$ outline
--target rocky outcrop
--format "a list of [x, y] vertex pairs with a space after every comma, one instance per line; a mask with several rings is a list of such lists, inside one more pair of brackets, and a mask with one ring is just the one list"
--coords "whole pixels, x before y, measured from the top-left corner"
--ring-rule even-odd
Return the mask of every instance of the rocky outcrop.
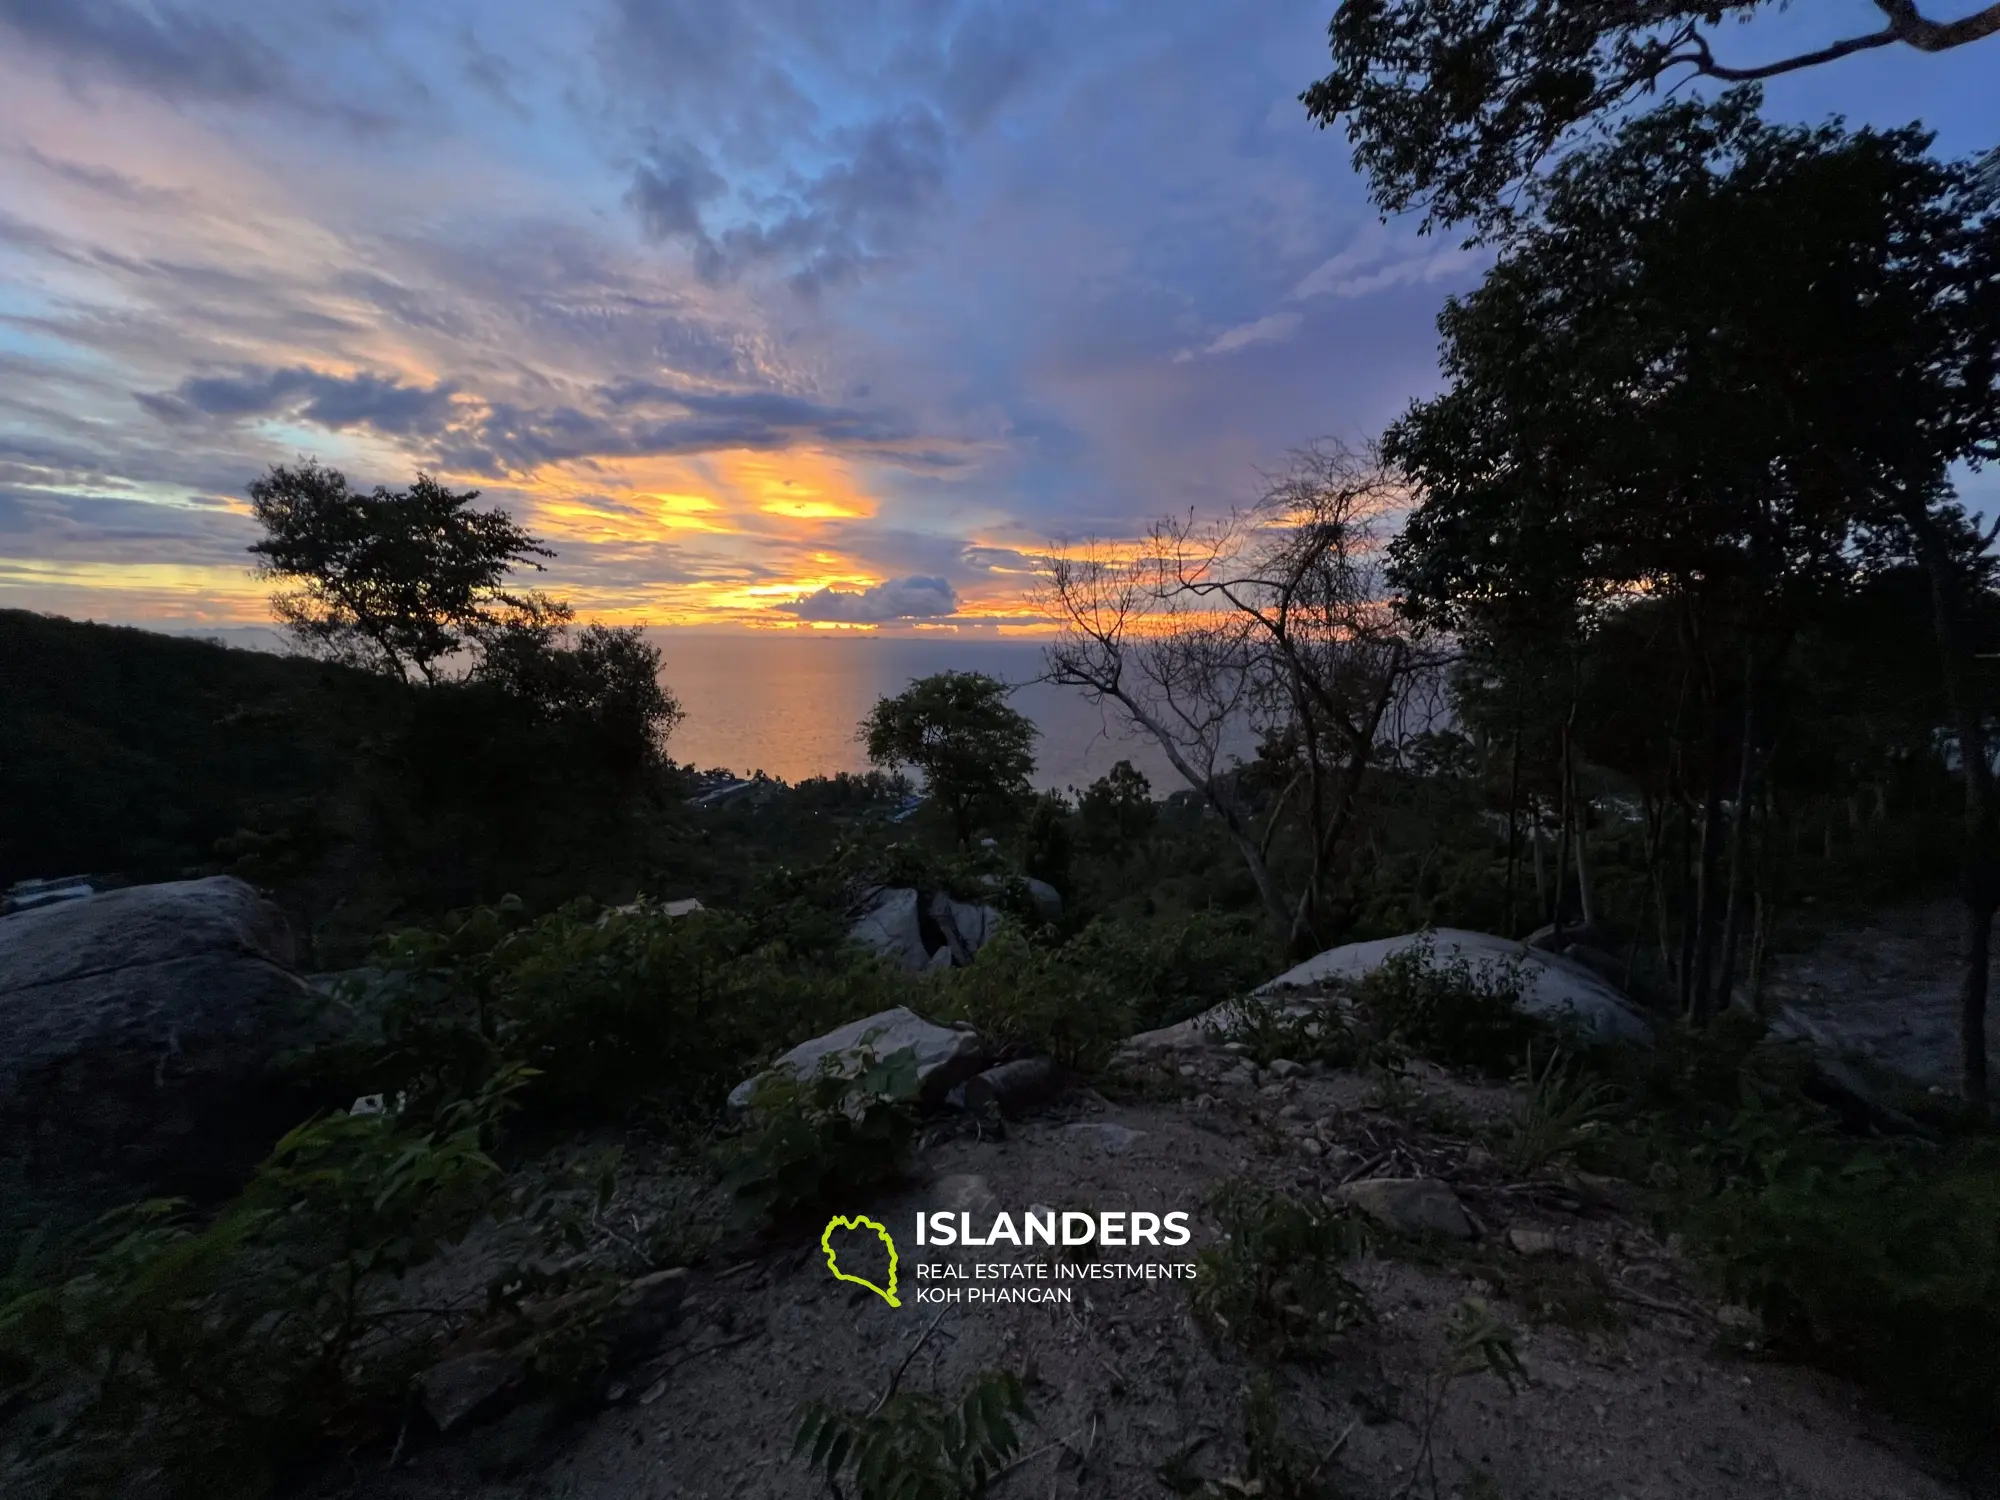
[[353, 1019], [294, 972], [292, 939], [281, 913], [240, 880], [221, 876], [112, 891], [0, 918], [0, 1146], [34, 1195], [109, 1196], [167, 1193], [205, 1196], [232, 1188], [281, 1133], [326, 1101], [305, 1097], [279, 1065], [286, 1054], [349, 1031]]
[[785, 1070], [803, 1078], [814, 1074], [826, 1059], [833, 1058], [835, 1067], [859, 1066], [862, 1053], [871, 1052], [879, 1059], [909, 1048], [915, 1055], [921, 1101], [928, 1106], [937, 1104], [956, 1085], [983, 1069], [988, 1052], [977, 1032], [937, 1025], [900, 1006], [861, 1019], [797, 1046], [778, 1059], [769, 1070], [738, 1085], [729, 1096], [730, 1107], [742, 1110], [751, 1104], [758, 1084], [772, 1071]]
[[1459, 1198], [1446, 1183], [1428, 1179], [1373, 1178], [1354, 1182], [1337, 1189], [1335, 1196], [1395, 1233], [1418, 1237], [1433, 1236], [1452, 1239], [1469, 1239], [1475, 1236], [1475, 1228]]
[[1608, 982], [1583, 964], [1494, 935], [1444, 927], [1433, 931], [1335, 947], [1291, 969], [1256, 991], [1260, 996], [1361, 980], [1389, 958], [1428, 943], [1434, 964], [1464, 960], [1473, 970], [1514, 971], [1519, 975], [1519, 1008], [1544, 1020], [1574, 1023], [1600, 1040], [1646, 1044], [1652, 1040], [1652, 1027], [1646, 1015]]
[[870, 949], [888, 961], [914, 971], [928, 967], [931, 954], [923, 932], [918, 893], [914, 889], [893, 888], [881, 891], [850, 929], [850, 939]]

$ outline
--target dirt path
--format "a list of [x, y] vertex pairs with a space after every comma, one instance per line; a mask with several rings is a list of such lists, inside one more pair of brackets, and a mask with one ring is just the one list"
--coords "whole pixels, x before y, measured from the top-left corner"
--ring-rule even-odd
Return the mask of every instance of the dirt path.
[[[317, 1500], [709, 1500], [824, 1494], [788, 1457], [796, 1405], [813, 1397], [866, 1407], [907, 1360], [906, 1389], [953, 1392], [982, 1367], [1027, 1370], [1035, 1421], [1024, 1435], [1024, 1460], [992, 1489], [996, 1497], [1168, 1496], [1155, 1471], [1179, 1450], [1209, 1479], [1243, 1474], [1242, 1400], [1256, 1367], [1194, 1322], [1184, 1282], [1081, 1282], [1068, 1305], [928, 1306], [915, 1300], [915, 1261], [1013, 1261], [1047, 1250], [922, 1251], [903, 1238], [920, 1206], [965, 1208], [981, 1221], [996, 1208], [1187, 1210], [1198, 1232], [1190, 1249], [1131, 1252], [1131, 1259], [1183, 1260], [1211, 1236], [1202, 1205], [1213, 1184], [1243, 1176], [1316, 1197], [1355, 1175], [1423, 1173], [1448, 1180], [1483, 1232], [1476, 1241], [1370, 1255], [1355, 1272], [1374, 1314], [1323, 1366], [1280, 1366], [1275, 1388], [1288, 1440], [1327, 1459], [1323, 1473], [1341, 1497], [1521, 1500], [1941, 1500], [1957, 1491], [1924, 1473], [1900, 1437], [1837, 1381], [1714, 1352], [1731, 1315], [1701, 1298], [1677, 1256], [1616, 1207], [1614, 1185], [1511, 1180], [1464, 1128], [1507, 1107], [1506, 1095], [1431, 1078], [1415, 1109], [1373, 1110], [1358, 1078], [1306, 1073], [1279, 1083], [1218, 1052], [1161, 1064], [1151, 1103], [1075, 1098], [997, 1139], [952, 1138], [925, 1154], [931, 1186], [848, 1208], [892, 1225], [903, 1248], [901, 1308], [829, 1277], [815, 1238], [749, 1264], [701, 1273], [675, 1341], [601, 1413], [553, 1432], [534, 1408], [407, 1456], [398, 1470], [354, 1475], [316, 1488]], [[1428, 1391], [1445, 1364], [1444, 1321], [1467, 1295], [1485, 1296], [1516, 1329], [1526, 1381], [1512, 1389], [1488, 1373], [1453, 1382], [1430, 1427], [1435, 1472], [1416, 1475]], [[1459, 1121], [1449, 1133], [1412, 1123], [1441, 1107]]]

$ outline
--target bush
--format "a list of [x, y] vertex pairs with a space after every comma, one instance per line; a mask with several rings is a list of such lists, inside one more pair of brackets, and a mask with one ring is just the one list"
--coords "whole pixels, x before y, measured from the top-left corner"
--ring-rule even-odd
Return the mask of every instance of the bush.
[[[239, 1197], [203, 1224], [178, 1202], [152, 1201], [120, 1210], [44, 1268], [23, 1264], [0, 1311], [0, 1349], [18, 1373], [53, 1390], [81, 1381], [93, 1393], [64, 1439], [82, 1443], [84, 1470], [73, 1479], [134, 1472], [134, 1438], [164, 1470], [175, 1492], [203, 1496], [261, 1493], [281, 1465], [329, 1441], [362, 1442], [392, 1424], [410, 1378], [423, 1366], [440, 1323], [399, 1307], [395, 1285], [490, 1216], [520, 1212], [487, 1148], [527, 1074], [510, 1068], [497, 1073], [481, 1093], [419, 1120], [406, 1113], [333, 1114], [302, 1125], [280, 1141]], [[526, 1287], [530, 1278], [508, 1273], [502, 1280]]]
[[1376, 1036], [1445, 1065], [1469, 1067], [1503, 1077], [1524, 1063], [1530, 1045], [1547, 1034], [1545, 1025], [1519, 1009], [1520, 978], [1517, 966], [1499, 964], [1474, 966], [1462, 957], [1438, 963], [1428, 934], [1422, 940], [1384, 960], [1357, 985], [1357, 1002]]
[[951, 1405], [933, 1395], [889, 1393], [877, 1406], [860, 1415], [822, 1403], [810, 1403], [800, 1410], [793, 1455], [803, 1458], [837, 1496], [851, 1492], [857, 1500], [978, 1500], [1007, 1467], [1019, 1448], [1018, 1421], [1029, 1415], [1020, 1379], [1005, 1371], [986, 1371], [974, 1378], [961, 1398]]
[[672, 919], [651, 908], [601, 913], [583, 901], [530, 923], [516, 902], [456, 914], [437, 929], [411, 929], [391, 936], [377, 955], [391, 996], [384, 1014], [392, 1061], [383, 1086], [444, 1098], [472, 1087], [504, 1058], [522, 1059], [538, 1072], [525, 1103], [557, 1119], [617, 1118], [642, 1104], [657, 1114], [691, 1120], [712, 1117], [726, 1094], [778, 1041], [785, 1046], [883, 1006], [891, 980], [872, 962], [839, 948], [825, 964], [803, 961], [773, 926], [709, 910]]
[[839, 1205], [906, 1174], [916, 1129], [919, 1088], [914, 1050], [907, 1048], [881, 1059], [864, 1050], [857, 1065], [827, 1056], [816, 1073], [804, 1077], [779, 1069], [761, 1081], [752, 1098], [751, 1122], [729, 1150], [730, 1168], [724, 1181], [737, 1198], [767, 1222], [785, 1224], [813, 1210]]
[[1191, 1294], [1196, 1313], [1209, 1325], [1255, 1359], [1273, 1362], [1324, 1358], [1335, 1336], [1369, 1317], [1365, 1295], [1340, 1269], [1363, 1252], [1369, 1239], [1363, 1222], [1354, 1212], [1311, 1205], [1254, 1183], [1227, 1183], [1210, 1201], [1223, 1236], [1220, 1244], [1198, 1256], [1200, 1270]]
[[1048, 1056], [1066, 1066], [1086, 1071], [1099, 1067], [1134, 1029], [1135, 1010], [1124, 978], [1076, 961], [1069, 944], [1058, 947], [1034, 943], [1011, 922], [985, 944], [970, 967], [936, 976], [938, 1019], [968, 1021], [992, 1041]]
[[1874, 1387], [1901, 1412], [1984, 1445], [2000, 1442], [2000, 1145], [1987, 1141], [1943, 1151], [1854, 1149], [1828, 1135], [1799, 1131], [1784, 1119], [1750, 1111], [1709, 1148], [1703, 1162], [1725, 1178], [1713, 1192], [1694, 1199], [1687, 1211], [1694, 1241], [1726, 1289], [1761, 1314], [1772, 1346], [1845, 1372]]

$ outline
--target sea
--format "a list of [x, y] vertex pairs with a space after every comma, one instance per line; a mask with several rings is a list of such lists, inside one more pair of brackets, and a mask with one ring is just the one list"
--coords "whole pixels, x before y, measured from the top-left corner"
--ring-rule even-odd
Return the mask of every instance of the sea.
[[982, 672], [1015, 686], [1010, 701], [1038, 726], [1036, 786], [1057, 789], [1086, 786], [1123, 758], [1149, 778], [1158, 797], [1184, 786], [1156, 745], [1122, 730], [1114, 710], [1092, 705], [1081, 691], [1038, 681], [1044, 670], [1042, 647], [1034, 642], [932, 637], [889, 637], [797, 632], [724, 636], [658, 629], [650, 634], [663, 651], [662, 678], [687, 713], [668, 745], [674, 759], [701, 769], [722, 768], [744, 776], [759, 771], [789, 781], [869, 768], [856, 729], [879, 698], [900, 692], [916, 679], [945, 670]]

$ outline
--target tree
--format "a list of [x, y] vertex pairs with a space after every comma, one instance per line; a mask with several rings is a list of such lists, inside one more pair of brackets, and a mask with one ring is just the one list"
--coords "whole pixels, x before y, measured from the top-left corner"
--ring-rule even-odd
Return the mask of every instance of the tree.
[[891, 771], [907, 764], [923, 772], [928, 793], [949, 808], [959, 845], [969, 847], [978, 814], [1012, 807], [1028, 794], [1034, 763], [1032, 746], [1039, 733], [1033, 723], [1008, 704], [1009, 685], [984, 673], [947, 671], [913, 681], [902, 694], [881, 699], [860, 726], [857, 736], [865, 745], [870, 762]]
[[494, 684], [530, 706], [543, 721], [591, 726], [614, 768], [629, 774], [659, 760], [669, 735], [685, 715], [677, 699], [661, 682], [661, 653], [638, 627], [611, 627], [593, 624], [571, 633], [572, 609], [539, 593], [523, 596], [508, 610], [476, 628], [478, 658], [470, 674], [473, 680]]
[[1987, 936], [2000, 894], [2000, 863], [1984, 730], [1964, 624], [1985, 543], [1968, 529], [1944, 482], [1949, 466], [2000, 450], [2000, 226], [1976, 167], [1932, 160], [1923, 131], [1787, 130], [1758, 122], [1754, 90], [1705, 106], [1677, 105], [1631, 120], [1611, 144], [1575, 153], [1528, 190], [1532, 217], [1477, 293], [1449, 304], [1441, 320], [1450, 390], [1417, 406], [1385, 437], [1385, 448], [1422, 496], [1394, 550], [1393, 572], [1416, 616], [1461, 628], [1499, 603], [1528, 614], [1623, 609], [1640, 596], [1669, 604], [1701, 734], [1673, 738], [1677, 788], [1700, 797], [1700, 853], [1682, 987], [1696, 1014], [1727, 997], [1743, 921], [1743, 854], [1772, 742], [1769, 685], [1811, 607], [1854, 586], [1861, 547], [1900, 547], [1933, 576], [1937, 635], [1959, 736], [1967, 746], [1965, 1095], [1978, 1108], [1985, 1097], [1983, 1034]]
[[1077, 806], [1085, 844], [1094, 851], [1122, 856], [1154, 829], [1159, 811], [1152, 798], [1150, 781], [1127, 760], [1120, 760], [1104, 775], [1092, 782], [1078, 797]]
[[[1279, 937], [1298, 955], [1316, 950], [1342, 923], [1332, 901], [1341, 857], [1359, 812], [1362, 784], [1382, 736], [1431, 662], [1387, 605], [1380, 565], [1380, 528], [1401, 493], [1372, 453], [1320, 446], [1299, 452], [1255, 504], [1206, 523], [1172, 518], [1158, 523], [1137, 557], [1123, 559], [1094, 548], [1053, 552], [1045, 565], [1043, 605], [1063, 634], [1045, 653], [1050, 681], [1083, 689], [1095, 702], [1116, 704], [1132, 728], [1149, 734], [1237, 845]], [[1251, 727], [1261, 730], [1268, 806], [1258, 808], [1230, 750]], [[1279, 833], [1293, 831], [1304, 868], [1290, 893], [1273, 858]]]
[[1343, 0], [1329, 26], [1333, 71], [1300, 95], [1311, 117], [1324, 128], [1344, 118], [1357, 169], [1369, 175], [1375, 201], [1386, 215], [1422, 206], [1428, 227], [1469, 222], [1484, 234], [1504, 230], [1516, 220], [1505, 195], [1539, 168], [1577, 127], [1694, 76], [1742, 84], [1825, 63], [1862, 51], [1897, 45], [1935, 54], [2000, 33], [2000, 2], [1948, 22], [1928, 18], [1916, 0], [1874, 0], [1886, 23], [1876, 31], [1840, 38], [1795, 56], [1754, 63], [1718, 61], [1710, 37], [1720, 24], [1783, 7], [1782, 0]]
[[394, 491], [380, 485], [368, 496], [351, 490], [343, 473], [309, 460], [294, 466], [276, 466], [248, 487], [253, 514], [266, 536], [249, 549], [259, 560], [258, 575], [286, 585], [272, 597], [273, 611], [305, 649], [322, 657], [409, 679], [436, 680], [438, 666], [498, 623], [515, 599], [503, 590], [509, 573], [553, 554], [502, 510], [470, 509], [479, 491], [453, 491], [421, 472], [408, 490]]

